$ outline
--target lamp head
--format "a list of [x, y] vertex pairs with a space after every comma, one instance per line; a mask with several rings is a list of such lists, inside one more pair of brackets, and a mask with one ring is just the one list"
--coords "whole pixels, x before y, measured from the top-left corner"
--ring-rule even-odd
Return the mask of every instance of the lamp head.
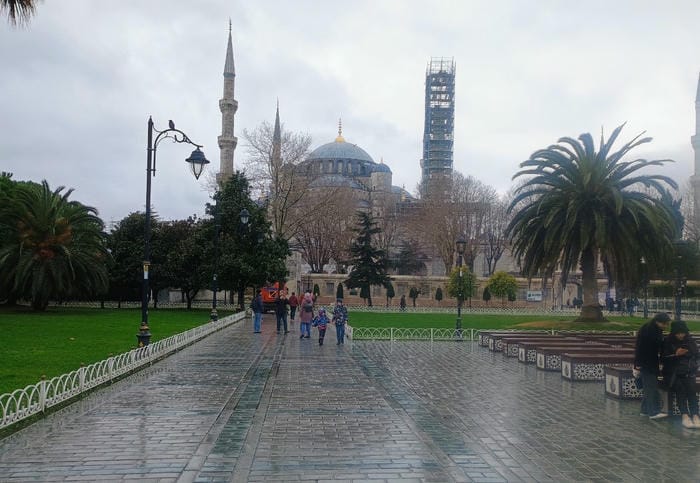
[[244, 225], [247, 225], [249, 220], [250, 215], [247, 209], [243, 208], [239, 214], [241, 223]]
[[190, 164], [191, 171], [197, 180], [198, 180], [202, 173], [205, 165], [209, 163], [204, 154], [198, 146], [185, 161]]
[[458, 254], [463, 255], [465, 251], [466, 247], [466, 241], [463, 236], [460, 235], [456, 242], [456, 249]]

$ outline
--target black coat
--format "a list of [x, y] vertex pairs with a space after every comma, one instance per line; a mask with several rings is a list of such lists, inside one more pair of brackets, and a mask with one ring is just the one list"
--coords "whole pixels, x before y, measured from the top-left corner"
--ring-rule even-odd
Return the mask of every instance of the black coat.
[[[664, 339], [663, 354], [663, 376], [667, 384], [670, 384], [672, 374], [675, 372], [679, 376], [687, 376], [694, 377], [697, 370], [697, 363], [698, 351], [697, 344], [689, 333], [683, 340], [678, 340], [675, 335], [670, 334]], [[675, 356], [677, 348], [683, 348], [688, 349], [688, 353], [681, 356]]]
[[287, 306], [290, 306], [289, 301], [287, 298], [281, 299], [283, 298], [277, 298], [275, 301], [275, 311], [276, 315], [280, 316], [285, 314], [287, 311]]
[[659, 362], [663, 344], [663, 332], [654, 321], [650, 321], [641, 327], [638, 333], [635, 348], [634, 366], [642, 368], [655, 374], [659, 374]]

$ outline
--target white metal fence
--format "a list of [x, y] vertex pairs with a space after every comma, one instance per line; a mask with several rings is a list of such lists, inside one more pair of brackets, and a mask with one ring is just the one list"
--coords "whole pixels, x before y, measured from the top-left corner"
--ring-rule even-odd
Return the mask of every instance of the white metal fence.
[[[348, 326], [346, 332], [349, 338], [355, 340], [388, 340], [392, 341], [407, 340], [428, 340], [432, 341], [449, 340], [460, 340], [473, 341], [477, 340], [481, 331], [492, 331], [522, 333], [523, 329], [477, 329], [471, 328], [458, 331], [453, 328], [386, 328], [354, 327]], [[635, 331], [585, 330], [561, 330], [553, 329], [546, 332], [553, 334], [617, 334], [634, 335]]]
[[150, 345], [133, 350], [81, 368], [75, 371], [42, 381], [0, 396], [0, 429], [4, 428], [77, 396], [84, 392], [129, 373], [209, 335], [233, 324], [245, 318], [245, 313], [241, 312], [158, 341]]

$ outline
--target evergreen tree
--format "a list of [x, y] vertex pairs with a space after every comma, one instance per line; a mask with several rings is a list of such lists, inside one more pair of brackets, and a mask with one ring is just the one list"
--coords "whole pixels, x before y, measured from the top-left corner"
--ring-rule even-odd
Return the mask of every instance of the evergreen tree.
[[517, 281], [515, 277], [503, 271], [496, 271], [489, 279], [488, 286], [490, 293], [501, 298], [503, 302], [507, 298], [509, 300], [515, 300], [515, 295], [517, 288]]
[[343, 283], [338, 283], [336, 293], [336, 299], [343, 299], [344, 297]]
[[412, 299], [413, 307], [416, 307], [416, 300], [420, 293], [420, 291], [415, 287], [411, 287], [409, 291], [409, 298], [411, 298]]
[[357, 218], [358, 224], [355, 230], [357, 237], [352, 243], [351, 250], [351, 263], [353, 267], [345, 284], [350, 288], [361, 288], [361, 295], [365, 294], [368, 301], [368, 305], [372, 306], [370, 286], [377, 285], [387, 286], [391, 279], [387, 274], [387, 257], [385, 251], [375, 246], [375, 238], [381, 231], [377, 226], [371, 214], [363, 212], [357, 212]]
[[395, 296], [395, 291], [392, 283], [390, 281], [386, 286], [386, 290], [387, 290], [386, 294], [387, 300], [387, 306], [389, 306], [391, 302], [391, 301]]
[[484, 289], [482, 296], [483, 301], [487, 303], [491, 300], [491, 293], [488, 286]]

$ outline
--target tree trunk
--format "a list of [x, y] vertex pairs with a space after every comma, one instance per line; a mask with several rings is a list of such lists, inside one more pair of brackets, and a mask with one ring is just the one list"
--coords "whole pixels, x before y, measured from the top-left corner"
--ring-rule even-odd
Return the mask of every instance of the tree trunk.
[[581, 258], [582, 281], [583, 289], [583, 303], [580, 316], [575, 320], [579, 322], [598, 322], [607, 321], [604, 317], [598, 301], [598, 292], [596, 272], [597, 266], [597, 257], [594, 249], [590, 248], [583, 251]]

